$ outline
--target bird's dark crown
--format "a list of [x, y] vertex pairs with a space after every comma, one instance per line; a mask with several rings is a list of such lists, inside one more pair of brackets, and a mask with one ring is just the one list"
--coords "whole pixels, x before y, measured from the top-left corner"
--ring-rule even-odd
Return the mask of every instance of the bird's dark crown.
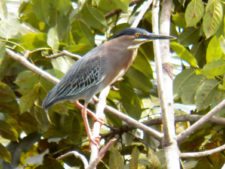
[[128, 35], [147, 35], [150, 33], [144, 29], [140, 28], [127, 28], [123, 30], [113, 36], [112, 38], [117, 38], [121, 36]]

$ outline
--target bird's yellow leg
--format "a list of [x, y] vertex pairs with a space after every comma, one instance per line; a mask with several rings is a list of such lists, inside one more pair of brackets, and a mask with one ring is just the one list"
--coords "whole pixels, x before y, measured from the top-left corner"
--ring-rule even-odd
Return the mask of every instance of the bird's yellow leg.
[[97, 137], [96, 139], [94, 138], [93, 137], [88, 121], [87, 116], [87, 103], [85, 103], [81, 112], [82, 113], [82, 117], [83, 119], [86, 132], [91, 143], [96, 144], [94, 145], [99, 146], [99, 140]]
[[[94, 113], [90, 110], [86, 108], [86, 112], [96, 121], [97, 121], [101, 124], [104, 124], [104, 120], [98, 118], [95, 113]], [[78, 101], [76, 101], [75, 104], [76, 107], [82, 111], [83, 110], [85, 106], [83, 105]]]

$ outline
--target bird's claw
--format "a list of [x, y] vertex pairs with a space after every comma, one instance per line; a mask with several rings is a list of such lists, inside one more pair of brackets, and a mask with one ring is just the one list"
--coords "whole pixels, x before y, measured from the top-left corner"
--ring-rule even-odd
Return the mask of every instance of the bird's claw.
[[95, 120], [94, 118], [95, 122], [99, 122], [101, 126], [102, 125], [105, 124], [104, 119], [100, 118], [95, 118]]
[[89, 140], [90, 138], [90, 143], [91, 143], [97, 146], [98, 147], [99, 147], [100, 141], [100, 136], [96, 136], [98, 137], [90, 137]]

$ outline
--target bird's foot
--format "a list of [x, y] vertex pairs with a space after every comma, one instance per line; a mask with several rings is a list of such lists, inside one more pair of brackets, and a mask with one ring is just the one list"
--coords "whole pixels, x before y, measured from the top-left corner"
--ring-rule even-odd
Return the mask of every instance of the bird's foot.
[[95, 122], [99, 122], [101, 126], [102, 125], [106, 123], [105, 122], [103, 118], [95, 117], [93, 118]]
[[99, 136], [95, 137], [91, 137], [89, 138], [90, 142], [90, 143], [96, 145], [99, 149], [100, 141], [101, 137]]

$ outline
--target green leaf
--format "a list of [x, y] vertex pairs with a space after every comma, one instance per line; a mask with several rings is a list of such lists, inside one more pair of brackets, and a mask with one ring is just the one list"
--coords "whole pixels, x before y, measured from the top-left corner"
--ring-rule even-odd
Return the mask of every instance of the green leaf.
[[21, 128], [22, 128], [24, 132], [29, 133], [37, 132], [37, 131], [39, 132], [44, 129], [42, 127], [44, 126], [39, 125], [36, 119], [35, 120], [35, 115], [31, 113], [35, 113], [34, 112], [30, 113], [26, 112], [24, 113], [22, 113], [19, 117], [19, 124]]
[[138, 55], [134, 61], [132, 65], [132, 67], [144, 74], [144, 75], [150, 79], [152, 78], [152, 69], [149, 61], [147, 57], [146, 55], [145, 57], [145, 53], [142, 53]]
[[199, 85], [202, 83], [205, 78], [204, 76], [198, 75], [195, 74], [194, 70], [188, 69], [187, 70], [183, 70], [179, 75], [177, 75], [174, 81], [174, 96], [177, 101], [180, 97], [182, 102], [182, 103], [187, 104], [194, 104], [195, 102], [194, 98], [195, 96], [196, 90], [197, 90]]
[[54, 12], [53, 8], [51, 8], [52, 6], [53, 5], [51, 0], [32, 0], [32, 6], [33, 10], [32, 10], [39, 19], [44, 21], [45, 23], [49, 23], [50, 19], [50, 11], [53, 12]]
[[183, 7], [185, 4], [186, 0], [178, 0], [178, 1]]
[[21, 22], [23, 22], [27, 23], [32, 26], [32, 27], [40, 30], [44, 30], [46, 25], [44, 22], [44, 21], [39, 20], [38, 16], [36, 15], [32, 1], [22, 1], [20, 5], [19, 9], [18, 13], [19, 12], [20, 17], [19, 17]]
[[94, 33], [93, 35], [92, 30], [86, 22], [82, 20], [77, 20], [73, 22], [72, 27], [72, 32], [73, 38], [74, 38], [76, 43], [68, 47], [69, 50], [73, 52], [78, 53], [84, 54], [89, 50], [90, 50], [94, 47], [95, 43], [94, 38]]
[[56, 22], [54, 26], [55, 27], [57, 31], [57, 35], [59, 42], [64, 42], [63, 46], [64, 45], [67, 45], [71, 43], [71, 38], [70, 40], [71, 32], [71, 18], [67, 15], [60, 15], [56, 18]]
[[58, 34], [56, 28], [57, 27], [54, 27], [50, 28], [47, 34], [47, 44], [54, 50], [52, 51], [57, 51], [59, 46], [59, 41]]
[[141, 72], [132, 67], [131, 66], [125, 76], [128, 78], [133, 87], [143, 92], [144, 95], [149, 94], [150, 89], [152, 88], [152, 84], [149, 77], [146, 76]]
[[222, 59], [218, 60], [217, 60], [209, 63], [205, 65], [201, 71], [202, 74], [209, 78], [214, 78], [216, 76], [223, 75], [225, 72], [225, 60], [220, 60]]
[[0, 142], [0, 158], [4, 160], [5, 162], [10, 163], [12, 159], [11, 154], [7, 148], [5, 148]]
[[26, 71], [24, 71], [19, 74], [16, 79], [15, 82], [19, 87], [18, 91], [23, 95], [24, 95], [30, 92], [38, 81], [40, 77], [40, 76], [28, 70]]
[[109, 4], [109, 1], [103, 0], [94, 0], [99, 2], [98, 3], [99, 8], [106, 12], [109, 12], [116, 9], [120, 9], [124, 12], [127, 12], [129, 6], [130, 0], [111, 0]]
[[189, 26], [196, 26], [196, 24], [200, 21], [203, 16], [204, 12], [204, 5], [202, 1], [203, 0], [191, 0], [191, 1], [188, 5], [185, 12], [185, 19], [188, 27]]
[[191, 51], [196, 58], [198, 63], [199, 67], [203, 67], [205, 65], [206, 59], [206, 49], [208, 44], [205, 44], [207, 43], [203, 40], [202, 40], [198, 42], [197, 42], [194, 44], [193, 45]]
[[225, 40], [224, 36], [221, 36], [220, 39], [220, 46], [223, 53], [224, 55], [225, 53]]
[[83, 9], [82, 10], [79, 14], [80, 14], [82, 19], [91, 27], [100, 31], [103, 31], [106, 27], [107, 26], [105, 18], [103, 13], [99, 10], [93, 7], [88, 5], [84, 5]]
[[36, 33], [32, 32], [30, 33], [28, 33], [24, 35], [20, 38], [20, 43], [22, 46], [28, 50], [34, 50], [40, 47], [46, 46], [47, 45], [46, 40], [46, 35], [43, 33], [38, 33], [40, 32]]
[[112, 147], [110, 151], [109, 162], [109, 168], [112, 169], [123, 169], [124, 167], [124, 160], [117, 148]]
[[54, 169], [64, 169], [64, 168], [59, 161], [56, 160], [56, 159], [49, 156], [45, 156], [44, 161], [43, 167], [45, 167], [42, 169], [51, 169], [49, 168]]
[[223, 7], [220, 1], [218, 0], [210, 0], [207, 4], [205, 14], [203, 18], [203, 30], [205, 34], [206, 38], [208, 38], [215, 34], [219, 28], [220, 24], [222, 23], [223, 15]]
[[1, 42], [0, 43], [0, 63], [2, 60], [1, 59], [4, 55], [5, 57], [5, 43]]
[[127, 11], [129, 6], [130, 0], [113, 0], [112, 3], [114, 3], [116, 7], [116, 8], [120, 9], [124, 12], [126, 12]]
[[19, 35], [20, 35], [24, 32], [25, 28], [23, 28], [18, 19], [8, 17], [7, 19], [1, 20], [0, 21], [0, 37], [7, 39], [14, 38]]
[[53, 4], [54, 4], [55, 8], [61, 13], [65, 14], [70, 10], [71, 6], [71, 1], [69, 0], [55, 0]]
[[51, 62], [53, 66], [53, 68], [59, 70], [65, 74], [71, 67], [74, 63], [74, 61], [71, 57], [67, 56], [61, 56], [63, 57], [58, 57], [54, 59], [51, 60]]
[[2, 82], [0, 82], [0, 112], [9, 113], [14, 113], [19, 112], [19, 108], [18, 104], [16, 100], [16, 97], [14, 93], [10, 87], [6, 84]]
[[13, 141], [17, 141], [18, 140], [18, 136], [19, 136], [17, 132], [13, 127], [14, 126], [12, 126], [4, 121], [0, 120], [0, 135], [5, 138]]
[[38, 84], [34, 85], [32, 89], [26, 94], [21, 97], [20, 100], [20, 109], [22, 113], [26, 111], [29, 111], [34, 104], [35, 102], [39, 97], [40, 90], [40, 86], [41, 85]]
[[197, 109], [200, 110], [206, 109], [209, 105], [210, 106], [213, 99], [216, 91], [218, 90], [217, 85], [218, 87], [218, 81], [214, 80], [205, 80], [198, 88], [196, 92], [196, 96], [195, 97]]
[[93, 0], [92, 3], [93, 6], [96, 6], [94, 5], [99, 6], [101, 0]]
[[172, 13], [172, 20], [174, 23], [176, 25], [180, 27], [184, 28], [186, 24], [185, 23], [184, 17], [184, 13], [180, 12], [175, 12], [177, 13]]
[[180, 58], [188, 62], [191, 66], [195, 67], [199, 67], [198, 66], [196, 59], [185, 47], [180, 44], [176, 42], [171, 42], [171, 47], [177, 54]]
[[210, 63], [217, 60], [221, 59], [221, 58], [223, 55], [222, 49], [221, 48], [219, 39], [215, 36], [212, 38], [211, 39], [208, 45], [206, 55], [206, 59], [207, 63]]
[[129, 169], [138, 169], [138, 167], [139, 161], [138, 163], [139, 155], [139, 151], [137, 147], [133, 147], [135, 148], [132, 150], [131, 158], [130, 162]]
[[121, 101], [123, 106], [128, 114], [136, 119], [139, 119], [141, 115], [142, 112], [141, 105], [142, 104], [141, 101], [137, 95], [134, 91], [132, 87], [128, 82], [129, 81], [124, 80], [124, 81], [120, 83], [120, 89]]
[[8, 13], [6, 4], [6, 0], [1, 0], [0, 3], [0, 19], [4, 19], [7, 18], [7, 13]]
[[182, 33], [180, 34], [179, 39], [180, 44], [181, 44], [186, 47], [188, 47], [194, 43], [199, 43], [199, 39], [201, 38], [200, 34], [200, 30], [192, 27], [184, 29]]
[[223, 80], [221, 85], [220, 83], [218, 88], [221, 90], [225, 91], [225, 76], [223, 76]]
[[52, 85], [40, 76], [30, 71], [22, 71], [17, 77], [15, 82], [19, 88], [18, 89], [18, 90], [22, 96], [21, 95], [20, 102], [20, 106], [21, 112], [29, 111], [33, 105], [37, 105], [41, 104], [38, 102], [43, 99], [45, 97], [46, 93], [46, 89], [49, 89], [51, 86]]

